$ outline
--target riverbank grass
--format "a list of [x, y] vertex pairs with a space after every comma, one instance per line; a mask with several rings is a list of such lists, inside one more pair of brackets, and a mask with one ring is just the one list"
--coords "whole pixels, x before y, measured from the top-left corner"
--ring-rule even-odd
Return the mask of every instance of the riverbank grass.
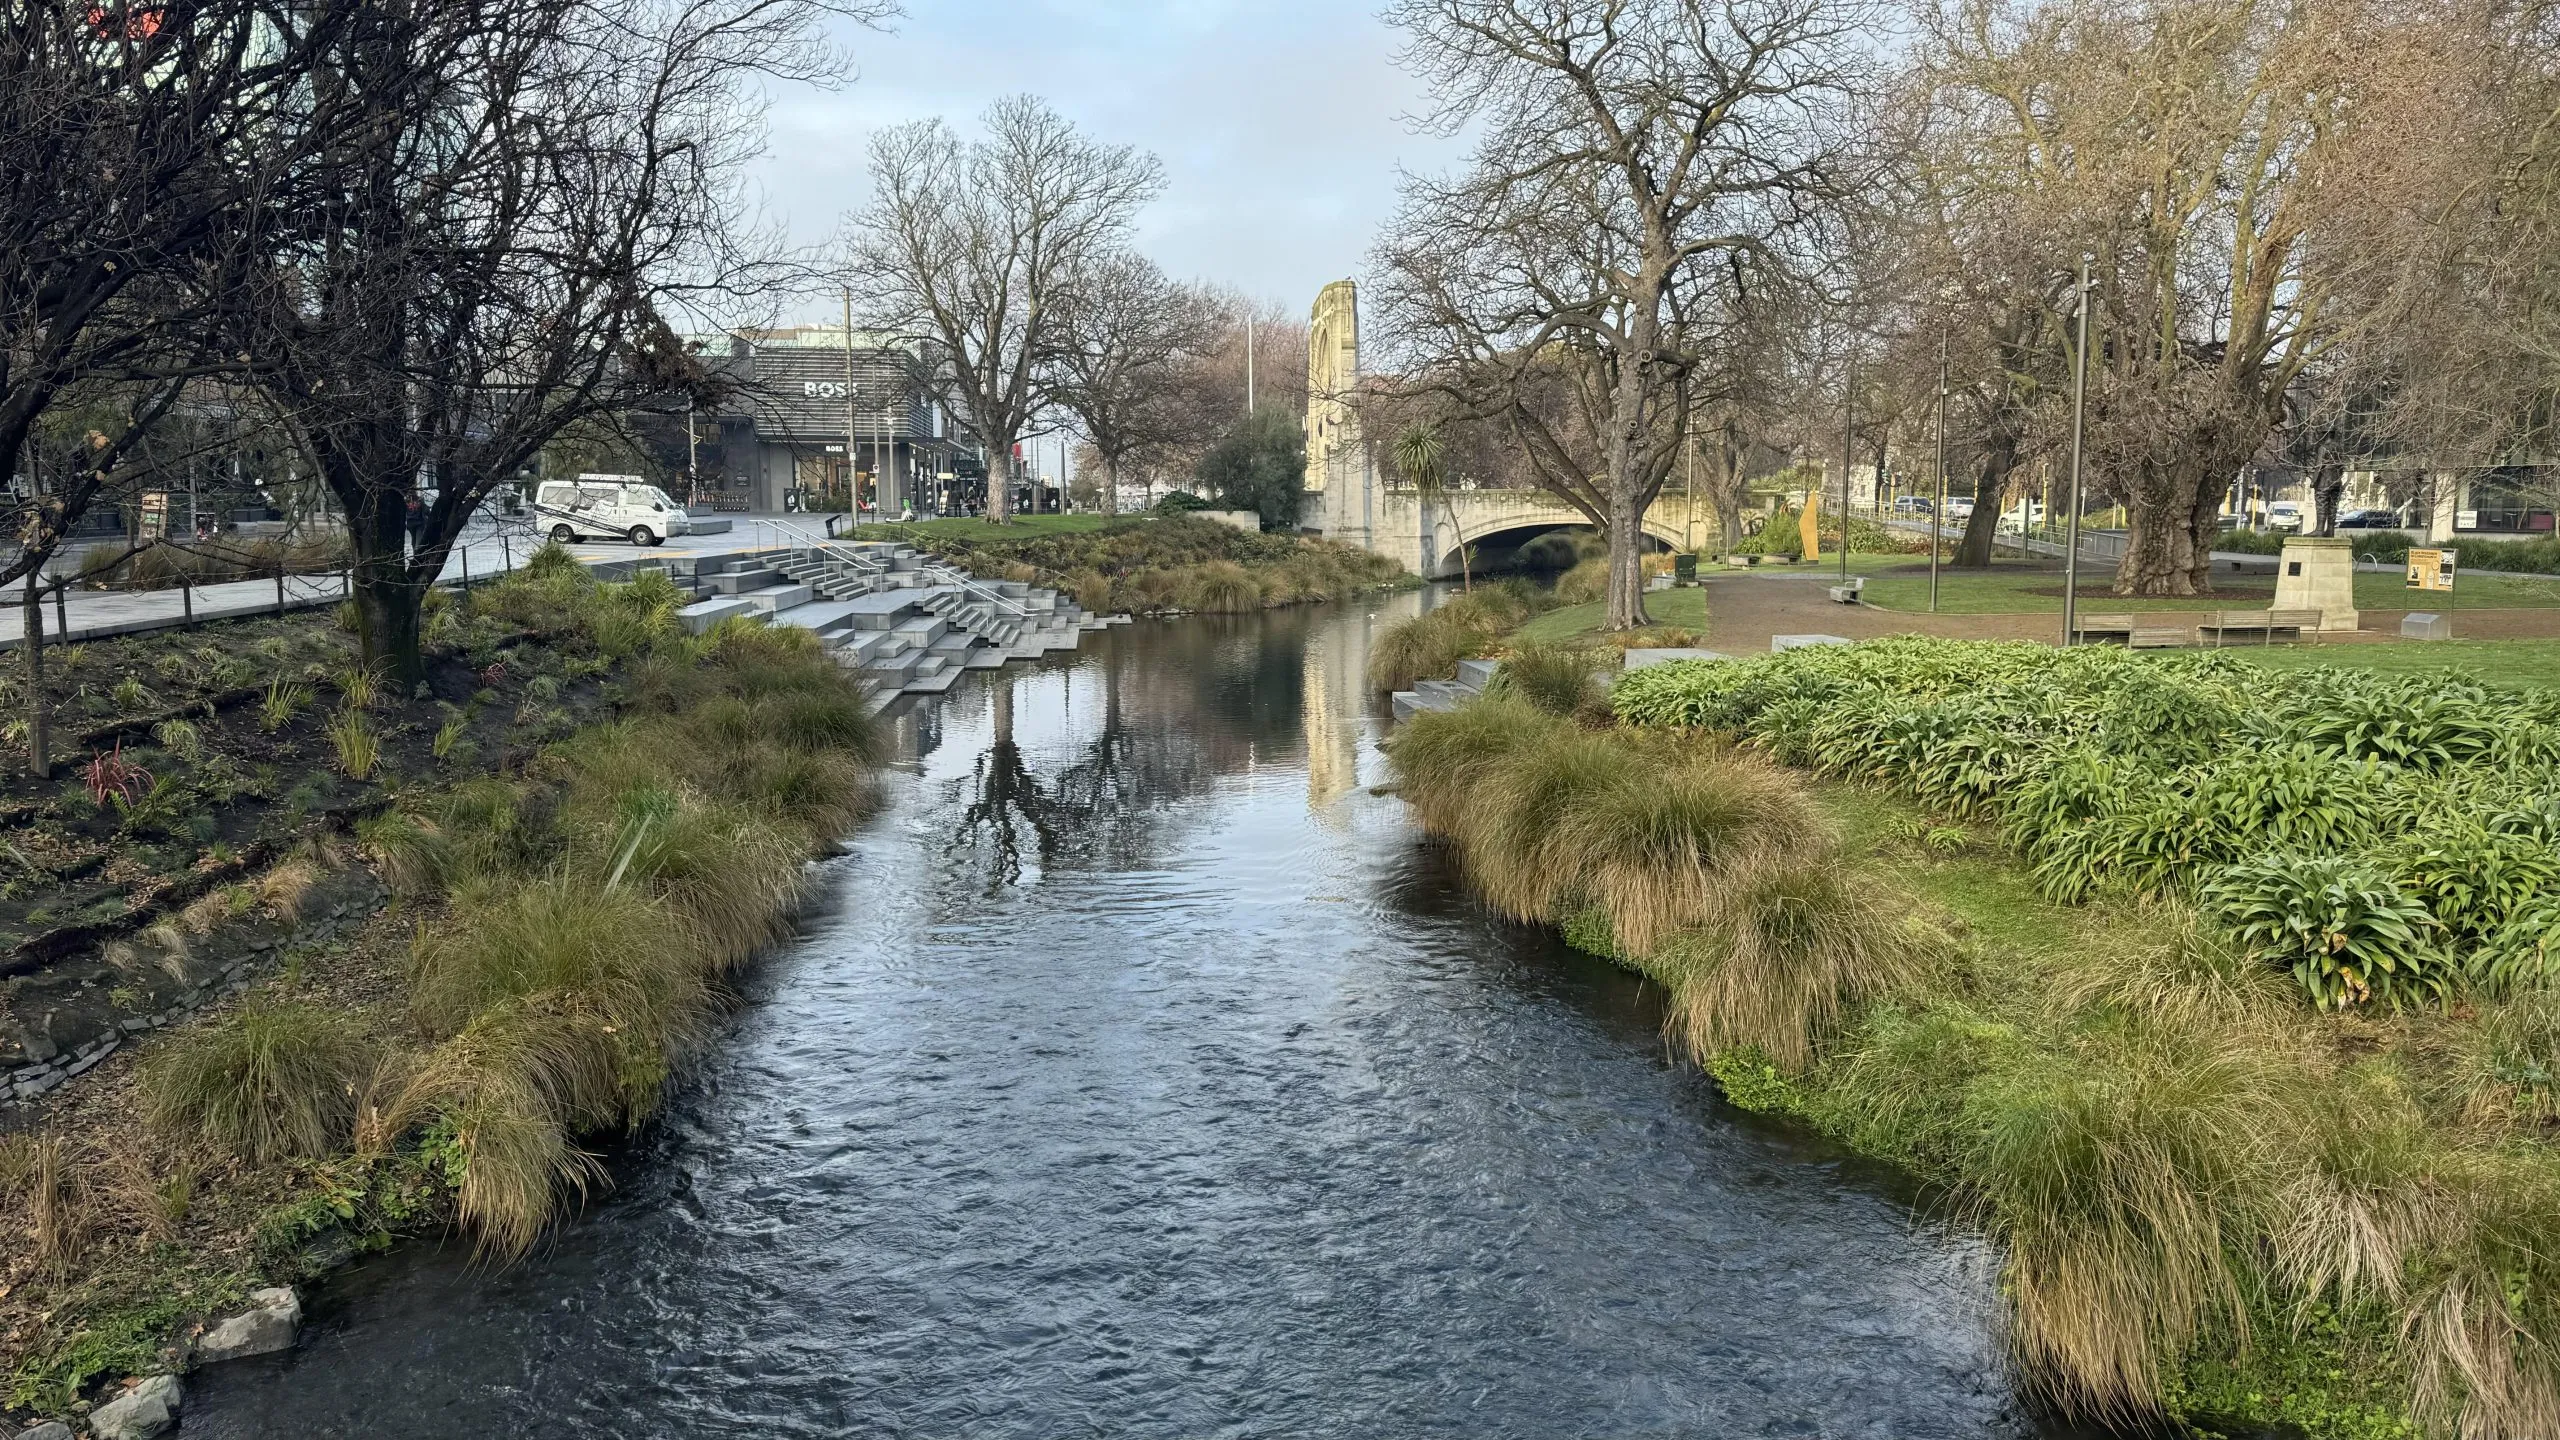
[[[1593, 643], [1605, 633], [1606, 601], [1589, 601], [1564, 605], [1533, 618], [1520, 627], [1517, 637], [1523, 643], [1562, 645]], [[1699, 586], [1648, 593], [1645, 598], [1646, 610], [1657, 628], [1683, 630], [1703, 638], [1711, 633], [1707, 587]]]
[[[458, 603], [437, 663], [475, 663], [474, 634], [517, 635], [510, 660], [475, 665], [469, 711], [497, 705], [499, 684], [524, 692], [515, 724], [484, 731], [486, 746], [407, 773], [344, 834], [322, 827], [287, 864], [208, 909], [203, 922], [291, 910], [354, 866], [381, 878], [356, 888], [392, 902], [324, 947], [284, 952], [241, 999], [134, 1043], [71, 1087], [6, 1152], [61, 1156], [57, 1183], [31, 1165], [0, 1164], [0, 1184], [29, 1203], [0, 1213], [0, 1333], [8, 1406], [61, 1415], [98, 1376], [165, 1367], [175, 1330], [263, 1283], [292, 1283], [404, 1235], [452, 1224], [492, 1261], [519, 1257], [602, 1179], [585, 1141], [643, 1121], [711, 1035], [734, 968], [780, 937], [808, 878], [804, 861], [868, 813], [876, 738], [858, 681], [805, 632], [731, 622], [695, 638], [674, 621], [681, 595], [660, 576], [607, 585], [559, 554]], [[604, 705], [581, 727], [559, 723], [560, 673], [584, 676]], [[45, 1222], [75, 1238], [44, 1247]]]
[[1419, 584], [1393, 561], [1346, 544], [1285, 534], [1260, 534], [1186, 514], [1116, 516], [1019, 517], [1015, 525], [1000, 527], [979, 520], [868, 528], [931, 551], [981, 577], [1055, 587], [1093, 614], [1237, 613]]
[[2547, 964], [2560, 928], [2535, 858], [2560, 759], [2560, 697], [2511, 700], [2327, 671], [2274, 698], [2244, 660], [1899, 641], [1641, 672], [1619, 684], [1615, 725], [1581, 726], [1499, 697], [1407, 723], [1390, 746], [1401, 791], [1493, 905], [1644, 970], [1667, 987], [1671, 1030], [1739, 1105], [1785, 1114], [1911, 1170], [2002, 1249], [2008, 1337], [2027, 1389], [2062, 1411], [2115, 1425], [2184, 1419], [2298, 1425], [2318, 1436], [2550, 1434], [2560, 1421], [2559, 1161], [2544, 1132], [2559, 1111], [2560, 1013]]

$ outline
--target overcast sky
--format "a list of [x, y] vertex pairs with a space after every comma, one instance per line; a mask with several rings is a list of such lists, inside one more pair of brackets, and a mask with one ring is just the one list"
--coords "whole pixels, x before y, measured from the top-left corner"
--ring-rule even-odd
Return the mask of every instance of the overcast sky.
[[769, 207], [803, 244], [825, 238], [864, 197], [863, 158], [869, 133], [883, 125], [938, 113], [966, 132], [988, 100], [1018, 91], [1039, 94], [1094, 136], [1151, 150], [1165, 162], [1169, 186], [1141, 221], [1140, 246], [1174, 275], [1227, 283], [1303, 312], [1324, 282], [1357, 274], [1379, 223], [1394, 203], [1398, 165], [1431, 171], [1453, 163], [1452, 143], [1413, 131], [1404, 119], [1418, 108], [1419, 88], [1391, 60], [1398, 38], [1374, 18], [1375, 0], [906, 0], [910, 11], [889, 34], [852, 34], [859, 77], [835, 93], [783, 93], [772, 110], [770, 152], [756, 177]]

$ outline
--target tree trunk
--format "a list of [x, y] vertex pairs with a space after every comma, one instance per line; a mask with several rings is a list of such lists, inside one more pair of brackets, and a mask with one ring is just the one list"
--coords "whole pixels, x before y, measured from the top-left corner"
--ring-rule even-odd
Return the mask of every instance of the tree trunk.
[[990, 523], [1005, 524], [1010, 523], [1012, 469], [1011, 444], [989, 445], [985, 517]]
[[354, 598], [358, 606], [359, 630], [365, 661], [392, 693], [405, 700], [424, 679], [420, 593], [405, 574], [383, 574], [379, 567], [359, 566], [354, 574]]
[[1641, 556], [1643, 539], [1639, 509], [1614, 495], [1608, 526], [1609, 564], [1606, 628], [1615, 632], [1641, 628], [1650, 623], [1643, 604]]
[[1102, 511], [1105, 516], [1117, 516], [1117, 493], [1119, 482], [1118, 460], [1115, 456], [1106, 462], [1106, 475]]
[[399, 488], [375, 486], [362, 489], [359, 503], [350, 509], [348, 523], [352, 549], [351, 586], [358, 608], [360, 646], [364, 663], [397, 695], [405, 700], [424, 678], [420, 616], [422, 589], [415, 581], [407, 554], [407, 494]]
[[1998, 519], [2017, 460], [2017, 436], [2003, 431], [1993, 436], [1977, 461], [1973, 510], [1949, 564], [1956, 568], [1989, 568], [1993, 562], [1993, 547]]
[[38, 578], [41, 564], [26, 576], [23, 606], [27, 685], [27, 742], [30, 771], [37, 780], [50, 779], [51, 770], [49, 747], [49, 709], [44, 670], [44, 617]]
[[2211, 547], [2218, 534], [2219, 484], [2200, 496], [2200, 477], [2183, 466], [2169, 478], [2133, 486], [2128, 496], [2129, 524], [2126, 549], [2118, 570], [2114, 593], [2130, 596], [2192, 596], [2210, 594]]

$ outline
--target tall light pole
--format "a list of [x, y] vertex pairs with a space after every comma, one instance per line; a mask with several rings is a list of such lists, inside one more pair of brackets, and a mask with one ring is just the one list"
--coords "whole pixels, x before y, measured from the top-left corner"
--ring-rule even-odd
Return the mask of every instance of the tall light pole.
[[1841, 530], [1840, 554], [1841, 579], [1845, 583], [1849, 577], [1851, 498], [1851, 471], [1854, 465], [1854, 414], [1853, 371], [1844, 368], [1844, 457], [1840, 512]]
[[1945, 431], [1949, 391], [1948, 340], [1946, 332], [1942, 326], [1941, 345], [1941, 370], [1937, 395], [1935, 447], [1936, 451], [1936, 478], [1930, 513], [1931, 542], [1930, 559], [1930, 613], [1937, 613], [1939, 606], [1939, 575], [1944, 509], [1947, 494], [1945, 448]]
[[847, 424], [845, 451], [847, 470], [849, 513], [853, 523], [860, 524], [857, 438], [859, 430], [855, 358], [853, 338], [851, 293], [849, 285], [843, 288], [843, 353], [845, 372], [845, 412]]
[[2065, 596], [2062, 644], [2067, 647], [2074, 643], [2076, 628], [2076, 582], [2081, 505], [2085, 415], [2085, 382], [2088, 359], [2090, 259], [2084, 254], [2079, 268], [2078, 287], [2078, 341], [2075, 359], [2073, 427], [2066, 541]]

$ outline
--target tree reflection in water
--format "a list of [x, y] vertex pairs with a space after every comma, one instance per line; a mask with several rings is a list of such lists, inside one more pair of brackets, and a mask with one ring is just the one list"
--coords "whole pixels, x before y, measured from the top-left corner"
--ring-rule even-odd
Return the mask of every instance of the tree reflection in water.
[[[1133, 684], [1127, 648], [1108, 635], [1070, 669], [988, 675], [992, 741], [972, 766], [971, 795], [949, 851], [973, 857], [990, 895], [1057, 867], [1128, 869], [1148, 867], [1168, 840], [1163, 827], [1179, 800], [1205, 792], [1221, 767], [1213, 761], [1222, 727], [1202, 713], [1191, 666], [1150, 657]], [[1046, 754], [1062, 748], [1046, 741], [1065, 740], [1068, 762], [1044, 778], [1016, 734], [1017, 705], [1042, 716], [1035, 724], [1057, 730], [1032, 736], [1032, 747]], [[1064, 702], [1054, 712], [1035, 701], [1053, 696]]]

